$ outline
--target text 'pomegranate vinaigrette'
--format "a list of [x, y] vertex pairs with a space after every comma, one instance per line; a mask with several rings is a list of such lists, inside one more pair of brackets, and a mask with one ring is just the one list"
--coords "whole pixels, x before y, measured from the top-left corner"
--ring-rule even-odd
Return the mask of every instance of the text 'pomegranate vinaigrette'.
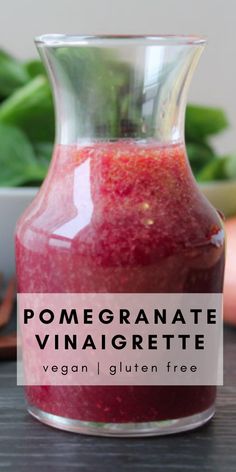
[[[55, 100], [57, 131], [53, 158], [47, 177], [37, 196], [18, 223], [16, 237], [16, 252], [18, 287], [18, 316], [22, 347], [23, 369], [17, 380], [25, 385], [29, 412], [43, 422], [65, 430], [98, 435], [130, 436], [168, 434], [195, 428], [210, 419], [214, 413], [216, 385], [222, 383], [222, 315], [221, 311], [224, 262], [224, 232], [220, 216], [200, 192], [194, 179], [187, 158], [184, 139], [184, 118], [188, 86], [205, 43], [203, 38], [182, 36], [112, 36], [88, 37], [57, 35], [45, 35], [35, 40], [50, 78]], [[22, 365], [18, 360], [18, 375]]]

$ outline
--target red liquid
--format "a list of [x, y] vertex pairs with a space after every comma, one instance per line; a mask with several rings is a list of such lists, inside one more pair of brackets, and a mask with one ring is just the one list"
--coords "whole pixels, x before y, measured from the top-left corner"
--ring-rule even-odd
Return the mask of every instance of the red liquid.
[[[64, 146], [57, 147], [48, 177], [36, 200], [22, 218], [18, 226], [16, 243], [18, 284], [18, 291], [50, 293], [69, 292], [197, 293], [222, 292], [224, 253], [222, 226], [218, 215], [199, 192], [191, 173], [185, 154], [184, 147], [180, 145], [161, 146], [155, 143], [145, 144], [121, 141], [114, 143], [101, 143], [86, 147]], [[143, 422], [179, 418], [204, 411], [214, 403], [215, 387], [202, 386], [194, 387], [179, 386], [175, 387], [129, 386], [89, 387], [34, 387], [26, 389], [29, 403], [47, 412], [73, 419], [97, 422]]]

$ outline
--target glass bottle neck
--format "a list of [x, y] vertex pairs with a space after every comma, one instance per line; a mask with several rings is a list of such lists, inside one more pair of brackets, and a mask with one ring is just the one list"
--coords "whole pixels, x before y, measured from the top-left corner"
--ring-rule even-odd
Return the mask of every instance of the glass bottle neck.
[[55, 46], [44, 44], [38, 45], [41, 56], [46, 66], [52, 83], [55, 102], [57, 127], [57, 134], [56, 141], [60, 144], [72, 144], [88, 142], [127, 139], [141, 140], [145, 141], [150, 139], [163, 144], [180, 142], [184, 142], [184, 119], [188, 86], [203, 48], [203, 44], [174, 43], [168, 44], [139, 42], [120, 43], [118, 39], [114, 44], [104, 40], [102, 44], [72, 44], [68, 42]]

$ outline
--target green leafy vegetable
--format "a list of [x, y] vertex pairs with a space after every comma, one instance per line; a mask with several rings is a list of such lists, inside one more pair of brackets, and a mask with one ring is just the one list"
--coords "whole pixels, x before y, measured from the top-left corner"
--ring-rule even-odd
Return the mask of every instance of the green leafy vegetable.
[[211, 162], [215, 159], [215, 155], [214, 151], [211, 146], [205, 143], [193, 143], [189, 142], [191, 143], [186, 143], [187, 153], [191, 166], [192, 169], [194, 174], [198, 173], [199, 170], [206, 165]]
[[33, 79], [26, 85], [16, 91], [0, 105], [0, 123], [10, 124], [18, 127], [25, 131], [25, 132], [32, 141], [53, 141], [54, 137], [54, 116], [53, 105], [50, 88], [46, 77], [40, 75]]
[[186, 110], [186, 114], [185, 133], [187, 141], [201, 143], [205, 141], [208, 137], [212, 135], [217, 134], [222, 131], [228, 127], [228, 121], [224, 111], [219, 108], [212, 108], [194, 105], [188, 105]]
[[22, 64], [11, 56], [2, 50], [0, 50], [0, 97], [6, 97], [16, 90], [18, 88], [26, 84], [29, 79], [28, 73], [23, 64]]
[[51, 142], [38, 142], [40, 143], [35, 143], [34, 149], [37, 156], [37, 157], [43, 161], [48, 163], [51, 158], [53, 150], [53, 143]]
[[199, 182], [204, 182], [214, 180], [224, 180], [226, 177], [225, 167], [226, 165], [226, 159], [224, 158], [217, 158], [203, 167], [201, 171], [197, 173], [196, 177]]
[[224, 156], [218, 157], [211, 162], [203, 167], [201, 171], [197, 175], [197, 180], [201, 181], [222, 180], [233, 178], [236, 178], [236, 155], [228, 155]]
[[37, 161], [32, 145], [24, 133], [20, 130], [12, 126], [0, 124], [0, 166], [1, 170], [0, 175], [0, 186], [17, 186], [27, 184], [34, 182], [40, 183], [45, 174], [41, 166]]
[[41, 61], [37, 60], [30, 60], [32, 61], [27, 61], [25, 64], [25, 68], [30, 78], [34, 78], [38, 76], [39, 75], [45, 75], [45, 70], [43, 65]]

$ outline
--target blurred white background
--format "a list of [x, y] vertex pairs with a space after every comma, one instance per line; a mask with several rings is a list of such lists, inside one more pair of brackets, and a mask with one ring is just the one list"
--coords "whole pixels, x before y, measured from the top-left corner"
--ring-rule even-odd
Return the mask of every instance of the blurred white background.
[[162, 34], [166, 33], [177, 34], [203, 34], [208, 36], [209, 40], [208, 46], [201, 59], [192, 84], [189, 97], [194, 102], [224, 107], [228, 114], [231, 125], [231, 129], [222, 136], [217, 138], [217, 147], [221, 153], [236, 150], [236, 42], [235, 38], [236, 24], [236, 0], [125, 0], [0, 0], [1, 13], [0, 18], [0, 45], [19, 57], [26, 58], [38, 56], [33, 41], [34, 36], [42, 33], [111, 34]]

